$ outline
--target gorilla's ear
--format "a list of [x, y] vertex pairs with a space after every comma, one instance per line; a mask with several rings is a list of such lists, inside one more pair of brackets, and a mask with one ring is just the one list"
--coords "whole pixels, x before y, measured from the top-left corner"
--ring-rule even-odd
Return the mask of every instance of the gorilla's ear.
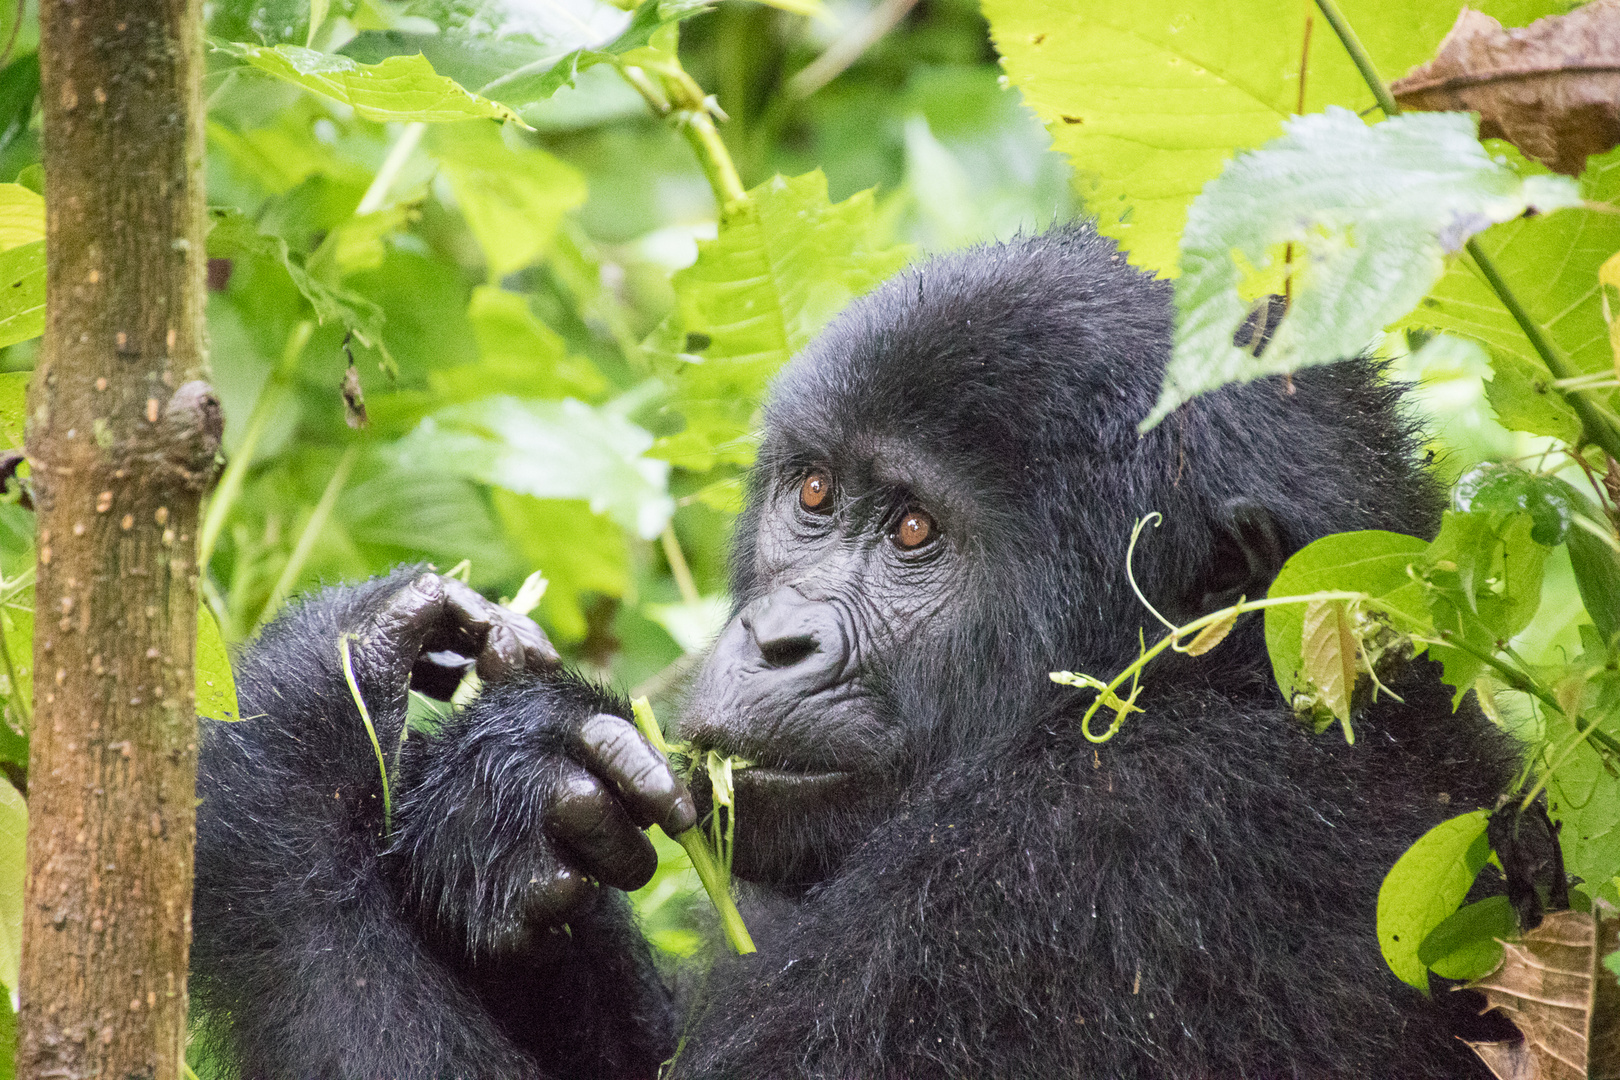
[[1234, 604], [1240, 597], [1257, 598], [1264, 595], [1285, 561], [1281, 535], [1273, 515], [1259, 503], [1247, 498], [1234, 498], [1223, 503], [1215, 516], [1215, 555], [1203, 584], [1203, 593], [1198, 605], [1199, 612], [1211, 611]]

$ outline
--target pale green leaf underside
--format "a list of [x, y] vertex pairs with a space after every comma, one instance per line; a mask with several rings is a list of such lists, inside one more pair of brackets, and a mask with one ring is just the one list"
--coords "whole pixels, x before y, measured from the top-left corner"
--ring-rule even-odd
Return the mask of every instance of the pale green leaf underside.
[[267, 47], [227, 41], [215, 47], [281, 79], [351, 107], [360, 118], [380, 122], [439, 122], [486, 118], [523, 122], [512, 109], [469, 92], [451, 79], [436, 74], [431, 64], [420, 54], [389, 57], [375, 64], [361, 64], [347, 57], [290, 45]]

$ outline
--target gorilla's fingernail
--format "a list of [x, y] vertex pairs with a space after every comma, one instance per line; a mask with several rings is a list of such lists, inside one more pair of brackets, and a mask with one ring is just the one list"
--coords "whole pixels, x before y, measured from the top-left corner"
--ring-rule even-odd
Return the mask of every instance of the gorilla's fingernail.
[[695, 805], [689, 793], [683, 790], [676, 798], [668, 816], [664, 831], [671, 836], [682, 833], [696, 825], [697, 817]]

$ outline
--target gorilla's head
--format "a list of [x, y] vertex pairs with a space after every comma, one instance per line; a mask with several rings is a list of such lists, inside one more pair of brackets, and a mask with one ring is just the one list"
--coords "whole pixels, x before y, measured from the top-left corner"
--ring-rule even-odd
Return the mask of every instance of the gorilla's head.
[[[1136, 655], [1139, 627], [1159, 633], [1130, 590], [1123, 563], [1132, 524], [1152, 510], [1165, 519], [1137, 548], [1135, 576], [1157, 607], [1179, 621], [1265, 590], [1288, 554], [1327, 532], [1378, 527], [1427, 534], [1437, 525], [1434, 488], [1414, 462], [1412, 431], [1373, 365], [1359, 361], [1230, 388], [1187, 405], [1143, 438], [1135, 428], [1155, 400], [1172, 338], [1171, 288], [1129, 268], [1112, 243], [1083, 227], [937, 259], [903, 274], [852, 305], [778, 377], [766, 415], [766, 433], [734, 544], [732, 584], [738, 607], [697, 681], [682, 732], [695, 746], [749, 758], [755, 766], [739, 772], [735, 869], [744, 878], [786, 885], [823, 878], [849, 846], [899, 805], [910, 781], [963, 757], [996, 753], [1074, 719], [1087, 696], [1052, 685], [1047, 673], [1065, 667], [1107, 676]], [[1254, 618], [1182, 677], [1251, 681], [1268, 670]]]

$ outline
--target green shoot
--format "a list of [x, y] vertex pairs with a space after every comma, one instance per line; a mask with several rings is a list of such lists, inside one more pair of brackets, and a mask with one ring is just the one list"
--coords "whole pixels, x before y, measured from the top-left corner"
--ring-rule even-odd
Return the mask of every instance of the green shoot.
[[[730, 893], [730, 847], [734, 834], [734, 807], [727, 817], [723, 863], [715, 854], [701, 829], [690, 828], [673, 837], [685, 850], [705, 890], [719, 915], [728, 942], [737, 954], [744, 955], [757, 951]], [[668, 759], [682, 751], [685, 747], [675, 747], [666, 741], [647, 699], [643, 697], [631, 702], [636, 727], [653, 747]], [[733, 759], [720, 758], [711, 752], [710, 759], [719, 759], [719, 765], [711, 761], [708, 769], [714, 789], [717, 816], [722, 805], [732, 809], [731, 772], [739, 764]], [[724, 803], [721, 798], [722, 781], [724, 785]]]
[[359, 638], [354, 634], [345, 634], [339, 638], [339, 651], [346, 682], [356, 705], [374, 751], [381, 778], [386, 832], [392, 833], [392, 814], [390, 782], [378, 736], [354, 674], [350, 644]]

